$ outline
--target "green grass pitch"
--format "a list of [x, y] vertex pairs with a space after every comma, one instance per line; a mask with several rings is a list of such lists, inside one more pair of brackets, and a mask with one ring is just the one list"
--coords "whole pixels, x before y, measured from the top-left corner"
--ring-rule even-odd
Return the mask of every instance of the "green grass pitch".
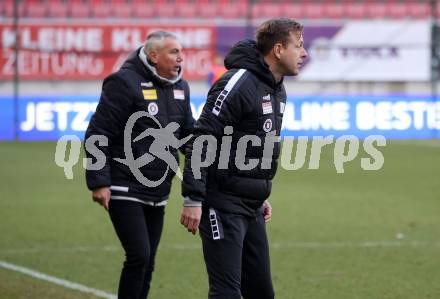
[[[363, 171], [360, 166], [360, 158], [366, 156], [363, 152], [353, 161], [346, 164], [344, 174], [337, 174], [333, 165], [333, 146], [329, 146], [323, 151], [319, 170], [308, 170], [307, 165], [296, 171], [279, 170], [274, 182], [272, 195], [273, 217], [268, 227], [271, 250], [272, 275], [277, 298], [318, 299], [407, 299], [440, 298], [440, 141], [390, 141], [382, 150], [386, 162], [380, 171]], [[0, 147], [0, 260], [116, 294], [123, 254], [106, 212], [91, 200], [84, 181], [84, 171], [80, 163], [74, 168], [74, 180], [66, 180], [62, 169], [54, 164], [55, 143], [2, 143]], [[179, 223], [181, 202], [180, 182], [176, 180], [166, 212], [166, 221], [152, 284], [151, 299], [207, 298], [207, 278], [198, 236], [190, 235]], [[0, 299], [44, 298], [96, 298], [90, 295], [70, 290], [8, 270], [0, 268]]]

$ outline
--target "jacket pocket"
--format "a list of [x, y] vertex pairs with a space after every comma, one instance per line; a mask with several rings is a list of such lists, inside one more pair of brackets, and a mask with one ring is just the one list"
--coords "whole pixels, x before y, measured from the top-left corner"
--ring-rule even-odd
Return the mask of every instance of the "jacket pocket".
[[219, 185], [219, 189], [224, 191], [227, 193], [238, 196], [259, 201], [263, 201], [269, 197], [271, 190], [271, 181], [264, 179], [258, 179], [245, 177], [235, 176], [230, 176], [224, 181], [222, 185]]

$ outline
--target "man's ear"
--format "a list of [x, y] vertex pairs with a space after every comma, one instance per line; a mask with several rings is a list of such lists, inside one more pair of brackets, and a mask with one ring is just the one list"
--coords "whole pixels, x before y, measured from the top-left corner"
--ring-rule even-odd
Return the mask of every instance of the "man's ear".
[[273, 48], [273, 53], [276, 59], [277, 57], [278, 61], [281, 57], [281, 55], [283, 48], [283, 47], [281, 43], [276, 43]]
[[147, 56], [147, 59], [153, 63], [154, 64], [156, 64], [158, 59], [158, 56], [156, 51], [152, 50]]

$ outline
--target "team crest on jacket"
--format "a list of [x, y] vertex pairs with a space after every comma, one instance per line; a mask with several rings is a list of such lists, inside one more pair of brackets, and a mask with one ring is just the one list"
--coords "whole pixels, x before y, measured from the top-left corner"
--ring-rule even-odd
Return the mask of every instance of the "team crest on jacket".
[[154, 116], [155, 115], [158, 113], [158, 105], [154, 102], [153, 102], [148, 105], [148, 112], [149, 114]]
[[270, 119], [266, 119], [263, 125], [263, 130], [267, 133], [271, 131], [272, 129], [272, 120]]

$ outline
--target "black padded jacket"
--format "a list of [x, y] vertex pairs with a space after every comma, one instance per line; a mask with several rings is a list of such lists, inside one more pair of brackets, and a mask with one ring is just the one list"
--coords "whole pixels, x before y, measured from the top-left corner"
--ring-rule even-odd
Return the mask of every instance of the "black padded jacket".
[[[156, 182], [165, 177], [162, 183], [154, 187], [147, 186], [138, 180], [127, 165], [119, 161], [126, 159], [124, 149], [124, 129], [128, 119], [134, 113], [140, 111], [146, 111], [155, 117], [163, 128], [173, 121], [180, 125], [174, 133], [176, 138], [181, 139], [190, 134], [194, 124], [190, 106], [190, 92], [187, 82], [181, 79], [170, 82], [165, 81], [156, 74], [153, 68], [147, 67], [138, 56], [140, 48], [129, 56], [118, 71], [105, 78], [103, 83], [101, 97], [95, 113], [92, 117], [85, 135], [86, 140], [93, 135], [105, 135], [108, 140], [108, 146], [96, 146], [105, 154], [106, 162], [104, 168], [97, 170], [86, 170], [86, 179], [88, 188], [92, 190], [99, 187], [110, 186], [112, 198], [144, 201], [154, 203], [162, 202], [168, 198], [172, 179], [175, 174], [164, 161], [157, 157], [138, 169], [144, 178], [152, 182]], [[154, 140], [151, 135], [135, 142], [133, 140], [146, 129], [159, 127], [154, 119], [147, 117], [140, 117], [134, 124], [130, 138], [132, 153], [135, 159], [149, 153], [150, 146]], [[168, 147], [168, 148], [178, 162], [178, 152], [176, 148]], [[87, 156], [95, 161], [95, 157], [86, 149]]]
[[[228, 70], [212, 87], [208, 94], [207, 100], [200, 117], [195, 125], [193, 137], [189, 143], [185, 161], [185, 167], [182, 186], [182, 195], [189, 201], [200, 201], [219, 210], [246, 215], [255, 215], [256, 211], [269, 196], [271, 192], [272, 180], [276, 172], [280, 148], [280, 142], [266, 142], [266, 140], [279, 139], [284, 109], [286, 101], [286, 93], [282, 82], [276, 82], [256, 45], [255, 41], [245, 40], [236, 44], [225, 58], [225, 65]], [[212, 135], [216, 141], [216, 145], [210, 150], [206, 143], [201, 149], [202, 161], [210, 154], [215, 153], [214, 162], [208, 167], [201, 167], [200, 177], [193, 172], [195, 162], [191, 161], [192, 151], [197, 152], [196, 146], [201, 145], [196, 139], [203, 135]], [[227, 148], [227, 135], [232, 138], [227, 167], [221, 157], [222, 145]], [[252, 144], [245, 135], [257, 136], [261, 142], [256, 141]], [[237, 149], [240, 143], [246, 147], [245, 155]], [[228, 130], [227, 126], [232, 127], [232, 135]], [[268, 153], [263, 150], [266, 144]]]

